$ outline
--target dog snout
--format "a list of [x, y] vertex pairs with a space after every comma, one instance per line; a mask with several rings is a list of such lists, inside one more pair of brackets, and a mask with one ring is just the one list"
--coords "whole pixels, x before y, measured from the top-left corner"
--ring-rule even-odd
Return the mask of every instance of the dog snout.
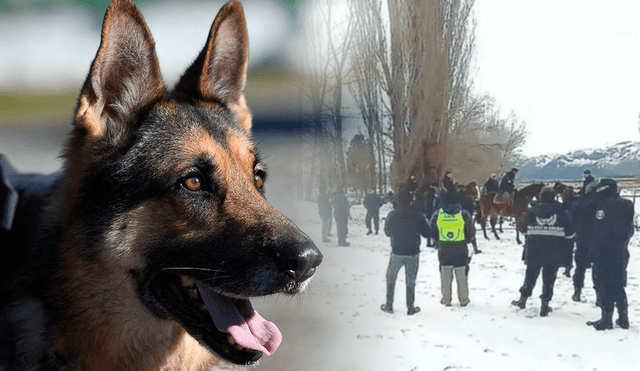
[[316, 267], [320, 265], [323, 259], [323, 255], [315, 245], [314, 243], [309, 240], [305, 240], [298, 243], [292, 249], [288, 249], [278, 255], [279, 262], [289, 277], [298, 282], [302, 282], [312, 277], [316, 270]]

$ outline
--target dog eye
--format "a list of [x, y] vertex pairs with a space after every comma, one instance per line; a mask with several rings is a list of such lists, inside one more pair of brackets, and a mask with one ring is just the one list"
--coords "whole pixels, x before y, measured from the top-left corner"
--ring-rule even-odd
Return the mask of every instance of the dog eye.
[[255, 174], [254, 177], [254, 181], [257, 188], [260, 189], [262, 188], [264, 181], [264, 180], [263, 176], [259, 174]]
[[202, 179], [198, 176], [191, 176], [183, 181], [183, 185], [189, 190], [194, 192], [198, 191], [202, 189], [203, 185]]

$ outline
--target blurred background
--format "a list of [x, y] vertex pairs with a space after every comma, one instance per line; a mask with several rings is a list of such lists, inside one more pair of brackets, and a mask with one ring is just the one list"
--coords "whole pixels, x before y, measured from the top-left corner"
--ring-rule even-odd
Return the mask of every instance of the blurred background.
[[[0, 129], [0, 153], [6, 154], [18, 171], [50, 173], [59, 169], [62, 163], [58, 157], [71, 126], [73, 112], [79, 92], [99, 45], [102, 19], [110, 0], [0, 0]], [[295, 145], [301, 131], [300, 68], [296, 60], [296, 47], [302, 1], [290, 0], [244, 0], [243, 4], [247, 20], [250, 46], [249, 73], [245, 94], [254, 116], [254, 134], [262, 152], [269, 162], [271, 172], [287, 174], [292, 169], [290, 158], [301, 158]], [[172, 87], [203, 47], [216, 14], [226, 1], [170, 0], [139, 0], [134, 2], [141, 10], [156, 42], [156, 50], [166, 87]], [[281, 208], [291, 210], [291, 190], [283, 190], [283, 184], [293, 185], [291, 181], [279, 183], [280, 176], [273, 176], [269, 186], [269, 198], [276, 203], [281, 199], [286, 203]], [[272, 152], [283, 139], [288, 143], [284, 154], [289, 160], [279, 162]]]

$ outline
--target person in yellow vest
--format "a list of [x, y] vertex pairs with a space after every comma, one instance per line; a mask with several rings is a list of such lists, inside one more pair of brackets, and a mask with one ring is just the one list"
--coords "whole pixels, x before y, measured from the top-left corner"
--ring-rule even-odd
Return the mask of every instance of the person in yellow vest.
[[454, 274], [456, 279], [458, 298], [461, 306], [465, 306], [470, 303], [468, 284], [468, 277], [470, 258], [467, 244], [470, 243], [475, 233], [475, 229], [470, 213], [465, 210], [451, 197], [445, 197], [443, 206], [433, 214], [430, 223], [437, 232], [438, 250], [438, 256], [440, 265], [442, 298], [441, 303], [447, 306], [451, 306], [452, 294], [452, 285]]

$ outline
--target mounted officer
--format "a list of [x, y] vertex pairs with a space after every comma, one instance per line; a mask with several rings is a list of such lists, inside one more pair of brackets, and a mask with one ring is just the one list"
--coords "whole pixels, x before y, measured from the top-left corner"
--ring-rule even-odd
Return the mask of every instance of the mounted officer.
[[[515, 190], [515, 178], [519, 170], [515, 167], [505, 173], [501, 180], [499, 187], [499, 191], [494, 200], [497, 203], [501, 203], [512, 202], [514, 196]], [[498, 198], [498, 194], [500, 195]]]
[[588, 169], [586, 170], [584, 170], [583, 175], [584, 179], [583, 181], [583, 185], [580, 193], [582, 194], [586, 193], [587, 186], [591, 183], [595, 181], [595, 179], [591, 173], [592, 172]]

